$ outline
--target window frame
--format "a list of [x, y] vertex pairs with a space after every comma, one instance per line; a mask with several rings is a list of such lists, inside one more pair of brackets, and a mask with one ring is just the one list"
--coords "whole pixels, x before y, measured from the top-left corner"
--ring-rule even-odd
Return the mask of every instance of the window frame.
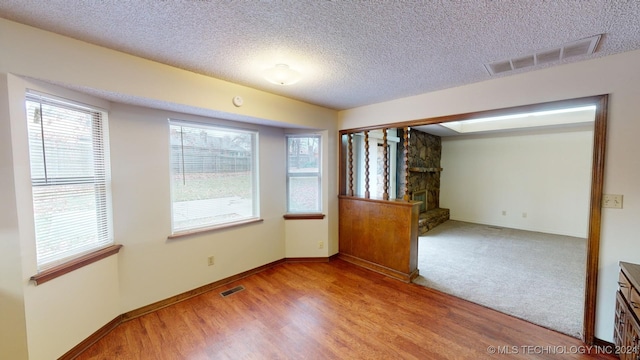
[[[227, 126], [219, 124], [185, 120], [174, 118], [168, 118], [169, 132], [169, 166], [170, 188], [171, 228], [171, 232], [168, 238], [172, 239], [210, 231], [254, 223], [264, 221], [260, 216], [259, 155], [259, 130]], [[249, 164], [251, 184], [251, 215], [236, 219], [199, 225], [188, 227], [176, 227], [175, 198], [174, 176], [176, 175], [173, 169], [174, 165], [171, 140], [172, 126], [179, 126], [194, 129], [198, 129], [245, 134], [251, 135], [251, 151]], [[184, 150], [179, 156], [184, 157]], [[184, 145], [182, 138], [180, 146]]]
[[[325, 217], [316, 215], [318, 214], [322, 214], [323, 209], [322, 194], [322, 168], [323, 164], [322, 147], [322, 142], [323, 138], [321, 134], [317, 133], [298, 133], [294, 134], [285, 134], [285, 144], [286, 150], [285, 154], [286, 158], [285, 170], [286, 174], [286, 207], [287, 215], [284, 216], [285, 219], [321, 219]], [[318, 164], [317, 171], [299, 172], [290, 172], [290, 156], [289, 152], [290, 142], [292, 138], [313, 138], [317, 139], [318, 149]], [[316, 209], [311, 211], [295, 211], [291, 209], [291, 177], [317, 177], [317, 190]]]
[[[35, 258], [37, 273], [31, 278], [37, 285], [119, 252], [122, 245], [115, 245], [113, 226], [108, 118], [108, 111], [93, 105], [89, 105], [67, 98], [57, 96], [31, 89], [26, 89], [24, 101], [29, 160], [34, 238], [36, 254]], [[50, 234], [50, 230], [42, 228], [38, 229], [36, 209], [45, 201], [56, 199], [71, 199], [67, 196], [46, 196], [36, 195], [35, 190], [47, 187], [53, 189], [60, 186], [71, 187], [85, 185], [93, 185], [92, 192], [96, 198], [93, 218], [96, 222], [98, 239], [95, 243], [58, 252], [58, 256], [40, 258], [38, 254], [38, 241], [44, 241], [44, 237]], [[80, 175], [67, 177], [53, 176], [49, 177], [46, 173], [47, 167], [63, 167], [73, 165], [59, 160], [47, 161], [47, 153], [45, 147], [40, 150], [35, 147], [31, 137], [38, 136], [42, 144], [50, 142], [53, 135], [47, 135], [42, 124], [38, 130], [29, 126], [29, 103], [33, 103], [40, 108], [34, 115], [40, 114], [40, 122], [44, 121], [43, 106], [51, 107], [53, 111], [69, 111], [87, 114], [92, 117], [90, 146], [93, 150], [90, 164], [92, 176]], [[42, 153], [42, 168], [45, 173], [44, 178], [38, 171], [34, 171], [34, 166], [40, 166], [33, 161]], [[79, 144], [72, 151], [82, 153]], [[56, 216], [55, 211], [47, 212]], [[58, 189], [52, 193], [61, 193]], [[68, 126], [67, 122], [60, 126]], [[79, 228], [72, 225], [71, 229]]]

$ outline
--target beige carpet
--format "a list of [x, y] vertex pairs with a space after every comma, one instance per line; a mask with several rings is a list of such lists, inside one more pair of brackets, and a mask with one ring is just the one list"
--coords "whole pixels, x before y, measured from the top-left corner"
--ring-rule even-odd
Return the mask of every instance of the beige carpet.
[[414, 282], [497, 310], [551, 329], [579, 338], [583, 325], [584, 290], [586, 259], [586, 239], [495, 227], [449, 220], [419, 238], [419, 267], [420, 275]]

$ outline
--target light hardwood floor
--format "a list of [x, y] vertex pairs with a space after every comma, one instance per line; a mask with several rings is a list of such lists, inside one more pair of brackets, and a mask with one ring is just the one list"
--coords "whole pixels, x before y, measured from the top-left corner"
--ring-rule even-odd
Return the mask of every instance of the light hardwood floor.
[[[419, 359], [483, 359], [487, 358], [552, 359], [612, 359], [616, 357], [601, 355], [571, 354], [586, 351], [578, 340], [460, 299], [417, 285], [403, 283], [338, 260], [327, 263], [285, 263], [204, 294], [124, 323], [87, 350], [77, 359]], [[219, 292], [242, 284], [246, 289], [223, 299]], [[506, 352], [510, 355], [492, 354], [493, 350]]]

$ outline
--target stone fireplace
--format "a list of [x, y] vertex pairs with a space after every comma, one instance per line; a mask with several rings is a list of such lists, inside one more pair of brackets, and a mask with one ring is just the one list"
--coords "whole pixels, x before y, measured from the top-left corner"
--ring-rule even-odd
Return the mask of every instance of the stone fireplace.
[[[428, 134], [411, 128], [409, 138], [408, 155], [409, 165], [408, 163], [409, 178], [408, 191], [412, 200], [424, 202], [420, 208], [419, 233], [423, 234], [433, 228], [449, 219], [449, 209], [443, 209], [439, 207], [440, 187], [440, 174], [443, 169], [440, 167], [441, 153], [442, 146], [440, 137]], [[398, 173], [398, 187], [400, 193], [404, 187], [405, 181], [405, 172], [401, 169]], [[398, 163], [403, 163], [403, 151], [399, 148], [398, 155]], [[401, 138], [404, 134], [398, 134]], [[400, 198], [403, 194], [398, 194]]]

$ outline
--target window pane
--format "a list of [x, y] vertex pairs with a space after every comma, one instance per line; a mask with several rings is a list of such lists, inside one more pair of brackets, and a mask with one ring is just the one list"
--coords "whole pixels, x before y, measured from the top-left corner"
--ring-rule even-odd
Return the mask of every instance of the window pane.
[[321, 137], [318, 135], [288, 135], [287, 140], [287, 211], [291, 213], [317, 212], [321, 211], [320, 200], [321, 172], [320, 143]]
[[252, 132], [233, 130], [211, 126], [178, 122], [172, 121], [170, 126], [171, 138], [171, 154], [173, 221], [173, 233], [188, 230], [253, 218], [258, 216], [256, 203], [257, 187], [254, 170], [256, 134]]
[[319, 136], [306, 137], [290, 136], [288, 139], [288, 170], [290, 173], [297, 172], [310, 172], [319, 173], [320, 169], [319, 145]]
[[320, 212], [319, 201], [319, 177], [289, 177], [289, 212]]
[[113, 243], [109, 222], [108, 197], [108, 163], [103, 136], [106, 118], [102, 112], [69, 102], [28, 93], [26, 102], [35, 229], [36, 235], [37, 264], [40, 270], [56, 265], [68, 259], [82, 255], [86, 252], [107, 246]]
[[105, 218], [95, 216], [100, 210], [100, 205], [97, 201], [93, 184], [83, 184], [79, 185], [37, 186], [33, 188], [34, 198], [39, 200], [34, 203], [35, 225], [37, 235], [37, 252], [39, 264], [55, 261], [60, 254], [65, 253], [71, 254], [84, 252], [93, 248], [103, 246], [101, 238], [109, 234], [104, 234], [107, 224]]

